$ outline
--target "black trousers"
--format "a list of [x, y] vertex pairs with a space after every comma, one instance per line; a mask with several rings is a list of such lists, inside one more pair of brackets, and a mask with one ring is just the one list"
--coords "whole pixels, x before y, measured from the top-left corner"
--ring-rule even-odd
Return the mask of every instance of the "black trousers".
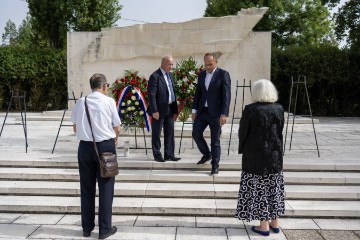
[[[221, 152], [220, 141], [221, 128], [219, 118], [212, 118], [208, 113], [207, 109], [205, 109], [197, 115], [194, 122], [192, 136], [196, 143], [201, 153], [205, 156], [212, 156], [211, 164], [214, 166], [218, 166], [219, 164]], [[211, 152], [206, 141], [204, 138], [203, 133], [207, 126], [209, 126], [211, 135]]]
[[[99, 195], [98, 221], [99, 229], [99, 234], [106, 234], [111, 230], [112, 224], [112, 207], [114, 192], [115, 177], [107, 178], [101, 178], [100, 176], [99, 161], [95, 151], [93, 142], [84, 141], [80, 141], [78, 149], [78, 158], [80, 179], [81, 197], [81, 211], [82, 227], [84, 231], [89, 232], [93, 230], [95, 226], [95, 206], [96, 184], [96, 179], [98, 183]], [[103, 152], [111, 152], [116, 153], [114, 140], [110, 139], [102, 142], [97, 143], [99, 154]]]
[[174, 137], [174, 121], [173, 119], [174, 115], [169, 104], [169, 113], [163, 118], [159, 118], [159, 120], [152, 118], [152, 146], [153, 154], [154, 158], [161, 156], [162, 156], [161, 151], [161, 140], [160, 140], [162, 128], [164, 129], [164, 157], [166, 158], [170, 157], [174, 157], [175, 142]]

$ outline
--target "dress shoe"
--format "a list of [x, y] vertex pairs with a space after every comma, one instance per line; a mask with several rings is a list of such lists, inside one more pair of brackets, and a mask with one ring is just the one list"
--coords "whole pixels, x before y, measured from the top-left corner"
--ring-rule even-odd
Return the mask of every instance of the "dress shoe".
[[255, 226], [252, 226], [251, 229], [252, 231], [259, 234], [263, 236], [269, 236], [270, 235], [270, 231], [265, 231], [257, 230]]
[[155, 161], [160, 162], [165, 162], [164, 158], [161, 156], [157, 156], [159, 157], [155, 157]]
[[170, 157], [166, 157], [165, 160], [176, 161], [180, 161], [178, 160], [182, 159], [174, 156]]
[[211, 171], [211, 175], [218, 174], [219, 173], [219, 169], [218, 166], [213, 166]]
[[208, 161], [212, 159], [212, 157], [210, 156], [203, 156], [199, 162], [196, 164], [203, 164]]
[[83, 237], [90, 237], [91, 233], [92, 232], [83, 231]]
[[113, 226], [109, 232], [105, 234], [99, 235], [99, 239], [105, 239], [114, 234], [117, 232], [117, 227], [115, 226]]

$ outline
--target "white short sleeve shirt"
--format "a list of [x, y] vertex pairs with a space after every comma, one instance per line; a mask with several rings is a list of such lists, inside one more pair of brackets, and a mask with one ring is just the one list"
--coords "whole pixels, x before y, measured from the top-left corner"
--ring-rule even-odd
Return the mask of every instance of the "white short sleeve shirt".
[[[88, 107], [93, 131], [96, 142], [100, 142], [111, 139], [116, 137], [116, 135], [113, 128], [121, 125], [121, 121], [119, 117], [114, 99], [111, 98], [97, 91], [95, 91], [88, 95], [86, 100]], [[85, 97], [81, 97], [77, 102], [73, 110], [71, 115], [70, 120], [73, 124], [76, 124], [76, 135], [79, 140], [88, 141], [93, 141], [91, 131], [86, 114], [85, 107]]]

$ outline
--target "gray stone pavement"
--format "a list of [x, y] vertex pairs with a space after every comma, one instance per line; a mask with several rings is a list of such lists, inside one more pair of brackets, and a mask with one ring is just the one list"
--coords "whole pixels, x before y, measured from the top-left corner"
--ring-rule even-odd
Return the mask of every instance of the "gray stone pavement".
[[[197, 239], [225, 239], [229, 240], [244, 239], [311, 239], [323, 239], [327, 240], [336, 239], [360, 239], [360, 215], [352, 219], [322, 218], [281, 218], [282, 233], [278, 234], [272, 234], [268, 237], [261, 237], [249, 231], [249, 226], [257, 223], [244, 223], [233, 218], [200, 217], [115, 215], [113, 221], [120, 231], [109, 239], [184, 239], [188, 240]], [[360, 118], [318, 118], [319, 122], [315, 126], [321, 157], [317, 157], [315, 141], [311, 124], [295, 124], [291, 150], [288, 150], [290, 138], [289, 131], [287, 137], [287, 146], [284, 162], [295, 162], [299, 159], [308, 158], [320, 162], [332, 162], [348, 164], [352, 161], [357, 163], [360, 159]], [[72, 156], [76, 153], [77, 143], [70, 127], [62, 127], [55, 152], [51, 154], [60, 121], [28, 121], [28, 140], [29, 144], [28, 153], [25, 153], [24, 136], [22, 126], [6, 125], [0, 138], [0, 154], [11, 159], [15, 153], [30, 161], [39, 158], [53, 158], [65, 156]], [[88, 239], [81, 236], [80, 215], [51, 214], [8, 213], [4, 212], [0, 214], [0, 238], [7, 239]], [[236, 151], [237, 145], [236, 133], [238, 125], [234, 125], [230, 150], [230, 156], [226, 156], [230, 133], [230, 123], [223, 128], [222, 145], [222, 159], [229, 161], [237, 157]], [[191, 138], [185, 137], [182, 143], [181, 154], [199, 156], [197, 149], [192, 147]], [[135, 140], [132, 134], [127, 135], [123, 134], [117, 151], [121, 155], [124, 141], [129, 140], [131, 146], [135, 147]], [[6, 123], [18, 123], [18, 113], [11, 113]], [[138, 147], [145, 147], [140, 131], [137, 141]], [[144, 154], [145, 149], [131, 149], [130, 154]], [[185, 136], [189, 136], [189, 125], [185, 125]], [[96, 228], [90, 239], [96, 239], [98, 235]], [[178, 123], [176, 127], [178, 137], [182, 125]], [[150, 135], [146, 134], [148, 148], [150, 144]], [[40, 116], [36, 113], [29, 113], [27, 117]], [[3, 121], [4, 114], [0, 112], [0, 125]], [[179, 146], [180, 138], [176, 137], [176, 146]]]

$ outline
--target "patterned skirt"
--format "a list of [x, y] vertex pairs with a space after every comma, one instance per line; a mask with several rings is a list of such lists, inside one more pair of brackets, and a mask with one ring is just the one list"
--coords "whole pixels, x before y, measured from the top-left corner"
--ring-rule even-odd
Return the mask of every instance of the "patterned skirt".
[[241, 175], [240, 190], [239, 189], [238, 202], [235, 217], [241, 220], [249, 221], [256, 220], [266, 221], [269, 220], [274, 219], [284, 214], [285, 210], [284, 181], [283, 172], [265, 175], [264, 176], [247, 173], [243, 171]]

